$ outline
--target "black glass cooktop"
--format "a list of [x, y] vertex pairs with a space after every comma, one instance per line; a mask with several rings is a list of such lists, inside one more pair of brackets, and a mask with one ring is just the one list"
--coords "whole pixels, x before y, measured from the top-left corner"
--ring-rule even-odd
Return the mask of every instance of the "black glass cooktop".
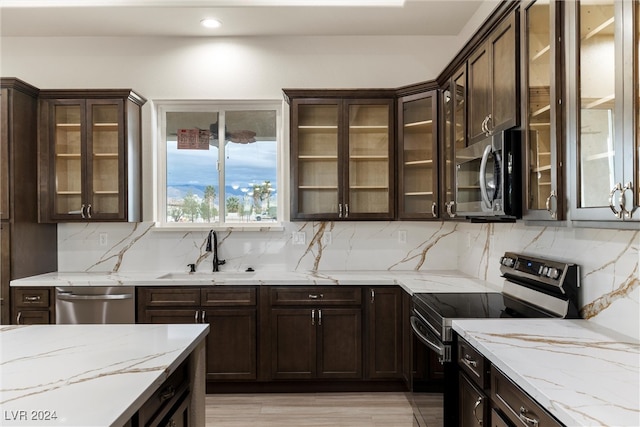
[[511, 318], [518, 317], [550, 317], [548, 313], [501, 293], [422, 293], [414, 294], [414, 308], [424, 316], [443, 319], [466, 318], [500, 318], [507, 317]]

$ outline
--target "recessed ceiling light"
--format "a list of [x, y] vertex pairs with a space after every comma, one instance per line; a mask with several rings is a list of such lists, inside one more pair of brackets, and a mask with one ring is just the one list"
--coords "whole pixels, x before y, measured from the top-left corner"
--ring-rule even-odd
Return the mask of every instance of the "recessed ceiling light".
[[210, 28], [217, 28], [221, 26], [222, 25], [221, 21], [218, 20], [214, 18], [205, 18], [200, 21], [200, 23], [203, 27]]

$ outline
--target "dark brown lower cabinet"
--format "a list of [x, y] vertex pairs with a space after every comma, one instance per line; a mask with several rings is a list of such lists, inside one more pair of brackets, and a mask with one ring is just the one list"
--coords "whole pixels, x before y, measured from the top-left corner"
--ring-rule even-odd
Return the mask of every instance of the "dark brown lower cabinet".
[[559, 427], [564, 426], [552, 416], [525, 392], [508, 378], [498, 369], [493, 366], [491, 368], [491, 398], [496, 411], [495, 416], [492, 413], [492, 424], [494, 419], [502, 418], [502, 422], [509, 421], [515, 425], [534, 425], [540, 427]]
[[207, 367], [206, 380], [257, 380], [256, 321], [256, 308], [221, 308], [219, 309], [208, 309], [205, 313], [205, 319], [210, 325], [210, 332], [207, 338]]
[[257, 379], [257, 348], [256, 289], [252, 287], [236, 287], [226, 286], [217, 288], [205, 287], [201, 288], [197, 287], [155, 288], [140, 287], [137, 292], [138, 310], [138, 323], [153, 323], [157, 324], [170, 323], [182, 324], [189, 323], [209, 323], [210, 331], [206, 339], [206, 380], [252, 381]]
[[36, 324], [46, 324], [55, 323], [54, 304], [54, 290], [50, 287], [11, 287], [12, 324], [19, 324], [23, 325]]
[[154, 393], [139, 410], [133, 420], [133, 425], [140, 427], [170, 427], [189, 426], [190, 392], [189, 367], [188, 362], [183, 362]]
[[326, 308], [271, 308], [271, 375], [273, 379], [320, 379], [324, 378], [341, 379], [362, 379], [362, 332], [361, 319], [362, 313], [360, 308]]
[[461, 371], [459, 374], [459, 421], [461, 427], [482, 427], [488, 425], [489, 407], [489, 400], [486, 394], [482, 391], [465, 376]]
[[366, 288], [364, 298], [366, 308], [367, 324], [366, 322], [368, 353], [368, 366], [367, 377], [373, 379], [402, 378], [402, 358], [402, 322], [403, 305], [402, 298], [402, 289], [396, 287], [376, 287]]

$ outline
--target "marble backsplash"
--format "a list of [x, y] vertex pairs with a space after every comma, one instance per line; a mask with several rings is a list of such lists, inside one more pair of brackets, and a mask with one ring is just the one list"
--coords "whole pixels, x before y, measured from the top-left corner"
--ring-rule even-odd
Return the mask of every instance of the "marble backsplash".
[[[480, 224], [441, 222], [394, 222], [286, 222], [280, 231], [238, 231], [218, 230], [219, 258], [227, 261], [221, 270], [243, 270], [249, 267], [259, 270], [302, 271], [315, 270], [408, 270], [453, 269], [501, 285], [498, 260], [506, 250], [577, 263], [581, 268], [583, 317], [640, 340], [640, 231], [554, 227], [526, 226], [522, 223], [504, 224]], [[205, 250], [207, 231], [176, 231], [156, 230], [152, 223], [124, 224], [97, 223], [93, 224], [60, 224], [58, 229], [59, 271], [139, 272], [144, 271], [185, 271], [188, 263], [196, 263], [199, 270], [211, 269], [212, 257]], [[293, 233], [304, 232], [306, 244], [294, 244]], [[107, 245], [100, 245], [100, 233], [106, 233]]]

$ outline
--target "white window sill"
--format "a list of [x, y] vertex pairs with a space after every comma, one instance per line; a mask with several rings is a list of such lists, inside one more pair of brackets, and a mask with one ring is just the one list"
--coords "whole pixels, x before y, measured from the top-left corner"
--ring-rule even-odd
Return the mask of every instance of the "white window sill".
[[280, 232], [286, 230], [282, 222], [266, 222], [260, 224], [256, 223], [240, 224], [235, 224], [231, 223], [225, 224], [201, 224], [166, 224], [156, 223], [152, 230], [159, 232], [194, 231], [197, 232], [208, 231], [212, 229], [217, 231], [250, 232]]

